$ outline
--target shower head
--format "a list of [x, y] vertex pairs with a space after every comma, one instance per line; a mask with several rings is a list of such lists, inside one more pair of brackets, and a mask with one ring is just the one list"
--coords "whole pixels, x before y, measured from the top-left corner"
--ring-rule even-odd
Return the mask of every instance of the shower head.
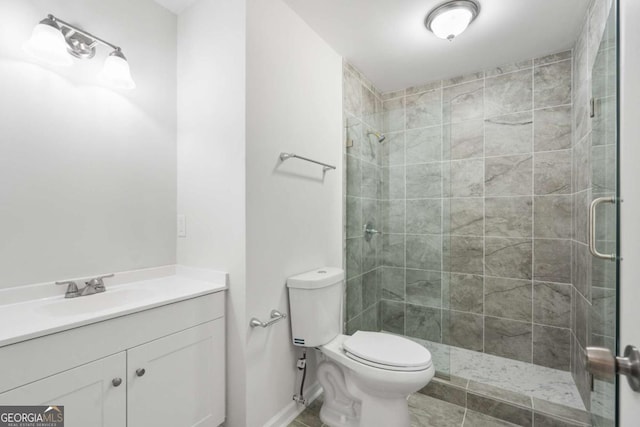
[[385, 135], [379, 132], [373, 131], [371, 131], [371, 130], [367, 132], [367, 137], [371, 136], [369, 135], [374, 135], [377, 139], [379, 143], [381, 143], [385, 141], [386, 137]]

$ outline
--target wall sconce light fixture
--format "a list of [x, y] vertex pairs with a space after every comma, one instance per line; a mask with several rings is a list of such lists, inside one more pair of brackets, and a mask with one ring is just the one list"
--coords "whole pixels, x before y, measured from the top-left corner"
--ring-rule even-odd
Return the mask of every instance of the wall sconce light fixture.
[[97, 44], [101, 44], [113, 50], [106, 59], [103, 68], [98, 77], [107, 84], [119, 89], [135, 89], [135, 84], [132, 78], [129, 65], [124, 55], [119, 47], [78, 28], [50, 14], [36, 25], [29, 40], [23, 46], [25, 51], [35, 57], [52, 65], [61, 66], [71, 66], [73, 57], [81, 59], [90, 59], [95, 56]]

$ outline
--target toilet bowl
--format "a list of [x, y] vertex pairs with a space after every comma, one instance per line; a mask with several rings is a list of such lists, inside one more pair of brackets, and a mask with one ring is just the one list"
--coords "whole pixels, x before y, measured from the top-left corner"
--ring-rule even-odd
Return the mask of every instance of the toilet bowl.
[[324, 390], [324, 402], [320, 412], [321, 421], [332, 427], [409, 427], [410, 421], [407, 399], [408, 395], [421, 389], [431, 380], [435, 372], [429, 351], [418, 344], [403, 337], [377, 332], [358, 331], [351, 336], [341, 334], [344, 287], [344, 271], [334, 267], [325, 267], [288, 278], [292, 343], [295, 346], [319, 349], [321, 356], [317, 371], [317, 377]]
[[408, 427], [410, 423], [407, 396], [421, 389], [431, 380], [435, 373], [430, 354], [425, 348], [405, 338], [382, 333], [357, 331], [353, 336], [339, 335], [330, 342], [320, 347], [321, 358], [318, 367], [318, 379], [325, 392], [324, 401], [320, 414], [321, 420], [331, 427], [345, 426], [352, 427], [360, 426], [373, 427]]

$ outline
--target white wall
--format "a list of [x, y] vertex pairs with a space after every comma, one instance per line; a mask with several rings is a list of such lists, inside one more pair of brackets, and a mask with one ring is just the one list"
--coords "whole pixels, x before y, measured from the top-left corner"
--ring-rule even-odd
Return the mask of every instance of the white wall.
[[[255, 316], [265, 320], [273, 308], [289, 312], [285, 281], [288, 276], [326, 265], [342, 266], [342, 178], [341, 137], [342, 107], [341, 58], [291, 10], [280, 0], [248, 0], [247, 5], [247, 291], [247, 318]], [[299, 353], [292, 345], [288, 322], [281, 322], [267, 329], [248, 330], [247, 367], [247, 427], [260, 426], [291, 402], [296, 380], [295, 360]], [[323, 180], [320, 166], [293, 159], [280, 165], [278, 159], [280, 151], [288, 151], [336, 165], [338, 170], [327, 172]], [[315, 380], [311, 371], [307, 385]]]
[[[341, 264], [341, 59], [279, 0], [250, 2], [199, 0], [179, 15], [178, 32], [178, 213], [187, 215], [187, 238], [178, 240], [178, 263], [229, 271], [231, 280], [229, 294], [227, 426], [260, 426], [289, 403], [295, 387], [295, 351], [291, 346], [288, 322], [284, 322], [269, 330], [251, 331], [247, 324], [251, 316], [266, 318], [273, 307], [288, 311], [284, 282], [287, 276], [319, 266]], [[320, 167], [292, 162], [276, 170], [278, 153], [282, 150], [293, 150], [338, 165], [339, 170], [328, 173], [323, 182]]]
[[[295, 384], [295, 350], [291, 345], [288, 321], [267, 330], [251, 331], [247, 323], [251, 316], [265, 318], [273, 307], [289, 312], [284, 281], [290, 275], [324, 265], [341, 265], [341, 59], [280, 0], [251, 0], [248, 10], [244, 0], [197, 0], [177, 17], [150, 0], [23, 0], [0, 0], [0, 170], [0, 287], [175, 263], [230, 272], [227, 339], [228, 353], [227, 426], [259, 426], [291, 402]], [[99, 86], [95, 77], [108, 50], [100, 49], [96, 60], [76, 63], [71, 69], [58, 69], [33, 63], [20, 49], [35, 24], [49, 12], [122, 46], [138, 86], [134, 92], [119, 92]], [[322, 180], [321, 167], [293, 160], [280, 166], [277, 160], [279, 151], [295, 151], [339, 166]], [[175, 213], [187, 215], [187, 238], [175, 240]]]
[[245, 300], [245, 33], [246, 11], [245, 2], [237, 0], [199, 0], [183, 11], [178, 17], [178, 212], [187, 217], [187, 237], [177, 239], [178, 264], [226, 271], [230, 273], [230, 286], [227, 303], [227, 426], [245, 426], [245, 420]]
[[[620, 240], [622, 260], [620, 270], [620, 349], [621, 356], [626, 345], [634, 345], [640, 347], [640, 337], [638, 303], [640, 299], [640, 248], [638, 244], [640, 237], [640, 224], [638, 220], [640, 209], [640, 194], [638, 164], [640, 157], [640, 107], [637, 102], [640, 95], [640, 59], [637, 54], [640, 49], [640, 39], [637, 28], [640, 17], [640, 4], [635, 0], [621, 0], [620, 5], [620, 76], [621, 80], [620, 101], [620, 152], [621, 196], [624, 201], [621, 205], [621, 229]], [[632, 391], [624, 377], [619, 376], [620, 401], [620, 414], [619, 425], [624, 427], [637, 425], [640, 417], [640, 394]]]
[[[175, 263], [176, 147], [176, 46], [175, 41], [176, 17], [150, 0], [114, 0], [107, 2], [99, 0], [0, 0], [0, 207], [0, 288], [38, 282]], [[29, 39], [32, 29], [48, 12], [121, 46], [128, 58], [138, 87], [133, 92], [119, 92], [100, 86], [96, 77], [109, 50], [102, 46], [92, 61], [76, 61], [71, 68], [59, 68], [39, 65], [22, 51], [21, 45]]]

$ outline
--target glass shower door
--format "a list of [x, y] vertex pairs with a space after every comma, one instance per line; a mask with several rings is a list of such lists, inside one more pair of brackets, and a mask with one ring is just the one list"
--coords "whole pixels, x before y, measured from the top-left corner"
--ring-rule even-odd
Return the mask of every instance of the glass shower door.
[[[620, 354], [617, 341], [617, 324], [618, 260], [617, 256], [618, 224], [618, 182], [617, 87], [618, 79], [617, 56], [617, 19], [615, 3], [609, 11], [609, 15], [593, 60], [591, 88], [592, 97], [590, 105], [591, 141], [585, 154], [590, 160], [590, 178], [586, 189], [589, 206], [577, 206], [578, 210], [589, 209], [589, 253], [577, 252], [577, 267], [576, 278], [586, 277], [586, 295], [576, 295], [576, 333], [586, 337], [586, 345], [608, 349], [614, 355]], [[616, 388], [617, 377], [586, 376], [590, 383], [590, 409], [594, 426], [613, 426], [616, 422]], [[576, 159], [579, 163], [582, 158], [578, 149]], [[580, 264], [583, 257], [586, 264]], [[576, 360], [581, 360], [578, 354]]]

